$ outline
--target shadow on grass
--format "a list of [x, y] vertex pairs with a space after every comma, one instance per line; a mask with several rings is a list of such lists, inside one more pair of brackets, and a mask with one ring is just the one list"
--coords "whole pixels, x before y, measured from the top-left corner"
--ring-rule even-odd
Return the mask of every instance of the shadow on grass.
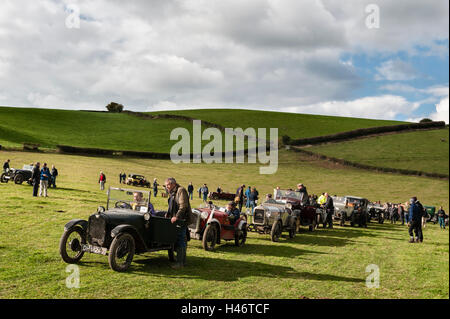
[[87, 193], [92, 193], [92, 191], [85, 190], [79, 189], [70, 188], [62, 187], [58, 187], [54, 188], [49, 188], [49, 191], [60, 191], [58, 190], [74, 192]]
[[306, 272], [298, 272], [291, 267], [276, 265], [272, 265], [259, 262], [254, 262], [235, 260], [230, 260], [206, 257], [188, 256], [187, 261], [188, 265], [184, 268], [176, 271], [170, 268], [170, 264], [167, 258], [162, 257], [142, 259], [135, 260], [126, 274], [129, 275], [138, 274], [174, 278], [196, 279], [229, 282], [236, 281], [242, 278], [249, 277], [296, 279], [300, 279], [321, 281], [358, 282], [365, 282], [365, 279], [358, 278]]
[[311, 250], [299, 249], [294, 247], [283, 245], [282, 243], [266, 244], [268, 245], [250, 243], [246, 243], [241, 247], [236, 247], [230, 243], [226, 243], [215, 247], [215, 252], [224, 252], [234, 254], [242, 254], [246, 255], [251, 254], [255, 254], [264, 256], [283, 257], [294, 257], [309, 254], [325, 254], [327, 253], [313, 251]]

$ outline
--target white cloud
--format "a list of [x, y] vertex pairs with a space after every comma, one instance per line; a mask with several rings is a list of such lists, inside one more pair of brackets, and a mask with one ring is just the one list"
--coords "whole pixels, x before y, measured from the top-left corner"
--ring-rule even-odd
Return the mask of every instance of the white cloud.
[[430, 118], [435, 121], [445, 121], [448, 125], [449, 121], [449, 96], [448, 96], [444, 98], [437, 104], [436, 105], [436, 111], [431, 114]]
[[393, 60], [389, 60], [384, 62], [378, 67], [376, 69], [378, 73], [375, 77], [376, 80], [401, 81], [406, 81], [415, 79], [417, 75], [414, 67], [410, 64], [398, 59]]

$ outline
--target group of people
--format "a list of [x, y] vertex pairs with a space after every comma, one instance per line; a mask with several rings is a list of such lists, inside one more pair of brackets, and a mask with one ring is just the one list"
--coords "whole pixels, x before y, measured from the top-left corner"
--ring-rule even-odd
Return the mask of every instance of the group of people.
[[43, 196], [44, 197], [48, 197], [48, 188], [56, 188], [56, 179], [59, 173], [55, 166], [53, 164], [51, 171], [48, 167], [46, 162], [43, 165], [41, 169], [40, 165], [40, 161], [35, 164], [31, 164], [32, 168], [31, 182], [33, 186], [33, 196], [36, 197], [38, 196], [38, 190], [39, 192], [39, 197]]

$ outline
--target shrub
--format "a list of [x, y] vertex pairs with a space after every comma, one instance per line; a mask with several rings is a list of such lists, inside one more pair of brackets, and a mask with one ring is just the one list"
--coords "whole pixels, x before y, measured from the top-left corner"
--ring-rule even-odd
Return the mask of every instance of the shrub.
[[115, 102], [110, 102], [106, 107], [109, 112], [119, 113], [123, 111], [123, 105]]

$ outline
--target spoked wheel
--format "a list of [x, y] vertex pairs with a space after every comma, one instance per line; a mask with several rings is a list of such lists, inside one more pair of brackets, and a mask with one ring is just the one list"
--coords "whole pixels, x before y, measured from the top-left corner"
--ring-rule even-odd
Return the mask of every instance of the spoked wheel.
[[6, 183], [10, 180], [6, 179], [6, 177], [7, 174], [6, 173], [2, 173], [0, 177], [0, 182], [2, 183]]
[[14, 180], [15, 184], [22, 184], [24, 180], [24, 178], [22, 174], [19, 174], [15, 176]]
[[202, 244], [204, 249], [208, 251], [213, 251], [216, 243], [217, 241], [217, 231], [215, 226], [213, 225], [208, 225], [203, 235]]
[[124, 233], [117, 236], [113, 241], [110, 248], [109, 255], [109, 264], [111, 268], [116, 271], [121, 272], [126, 271], [129, 267], [131, 263], [134, 256], [135, 250], [135, 243], [134, 239], [129, 233]]
[[274, 242], [278, 242], [279, 239], [281, 235], [282, 231], [282, 226], [280, 222], [275, 222], [272, 227], [271, 234], [271, 240]]
[[235, 246], [239, 246], [237, 247], [243, 246], [246, 240], [247, 234], [247, 228], [244, 226], [242, 230], [235, 236]]
[[60, 240], [59, 251], [62, 258], [65, 262], [71, 264], [76, 263], [83, 257], [84, 253], [82, 250], [82, 244], [86, 244], [86, 239], [84, 231], [79, 227], [72, 227], [64, 232]]

